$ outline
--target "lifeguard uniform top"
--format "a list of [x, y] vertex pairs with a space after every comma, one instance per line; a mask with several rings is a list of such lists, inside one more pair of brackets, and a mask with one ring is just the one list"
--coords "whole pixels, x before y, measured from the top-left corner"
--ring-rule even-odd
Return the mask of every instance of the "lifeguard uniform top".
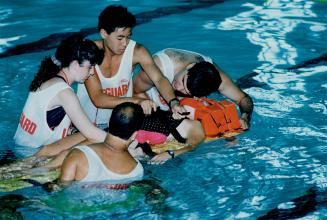
[[[113, 77], [107, 78], [104, 76], [99, 66], [97, 64], [95, 67], [96, 73], [98, 76], [104, 93], [112, 96], [123, 97], [132, 97], [133, 91], [133, 85], [132, 81], [133, 71], [133, 67], [132, 63], [134, 50], [136, 43], [134, 40], [130, 40], [128, 45], [125, 50], [123, 55], [121, 61], [118, 71]], [[108, 123], [113, 109], [100, 109], [94, 106], [83, 83], [78, 85], [77, 95], [80, 101], [82, 107], [90, 120], [96, 125], [101, 128], [108, 127]]]
[[71, 121], [67, 114], [63, 118], [59, 125], [52, 129], [48, 126], [47, 119], [47, 109], [50, 102], [58, 93], [65, 89], [72, 89], [67, 83], [63, 82], [59, 82], [45, 89], [29, 93], [27, 100], [23, 109], [17, 129], [14, 138], [16, 144], [29, 147], [36, 148], [40, 147], [40, 146], [52, 143], [66, 136], [70, 125]]

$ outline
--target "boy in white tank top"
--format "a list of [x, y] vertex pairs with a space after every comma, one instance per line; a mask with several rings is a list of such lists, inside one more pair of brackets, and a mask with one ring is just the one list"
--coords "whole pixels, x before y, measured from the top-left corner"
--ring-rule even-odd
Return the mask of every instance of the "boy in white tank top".
[[82, 105], [90, 120], [99, 126], [102, 124], [107, 124], [112, 110], [101, 110], [104, 109], [112, 109], [117, 105], [124, 102], [132, 102], [141, 105], [145, 114], [150, 114], [152, 110], [157, 109], [152, 100], [132, 97], [132, 69], [139, 63], [141, 67], [146, 72], [149, 78], [165, 100], [171, 104], [171, 110], [175, 119], [180, 119], [184, 116], [178, 113], [185, 113], [186, 111], [183, 107], [179, 105], [179, 101], [177, 100], [171, 85], [156, 65], [148, 51], [145, 47], [131, 40], [132, 30], [136, 23], [135, 16], [128, 12], [125, 7], [112, 5], [104, 9], [99, 16], [98, 28], [102, 39], [95, 42], [99, 48], [104, 51], [104, 58], [102, 63], [97, 67], [94, 75], [88, 78], [85, 82], [85, 88], [83, 85], [79, 87], [78, 92]]

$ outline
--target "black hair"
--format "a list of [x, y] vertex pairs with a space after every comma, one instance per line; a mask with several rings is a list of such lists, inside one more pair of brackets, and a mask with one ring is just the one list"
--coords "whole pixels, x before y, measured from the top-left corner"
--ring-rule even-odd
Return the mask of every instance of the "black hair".
[[109, 133], [125, 140], [128, 140], [134, 132], [140, 129], [144, 119], [145, 115], [144, 115], [142, 107], [140, 105], [129, 102], [125, 102], [116, 106], [113, 110], [109, 122]]
[[188, 76], [186, 84], [187, 88], [192, 96], [201, 97], [206, 96], [212, 93], [213, 92], [217, 91], [222, 81], [220, 75], [220, 74], [216, 67], [212, 64], [208, 62], [204, 61], [197, 63], [192, 67], [190, 68], [188, 72]]
[[100, 64], [102, 61], [104, 56], [103, 51], [100, 50], [93, 41], [86, 39], [80, 34], [75, 34], [63, 40], [58, 46], [54, 57], [45, 57], [41, 63], [40, 67], [29, 88], [30, 91], [36, 91], [40, 87], [42, 83], [52, 78], [63, 68], [69, 66], [72, 61], [77, 60], [80, 65], [85, 61], [89, 61], [91, 65]]
[[98, 18], [98, 30], [104, 29], [107, 33], [108, 34], [112, 33], [113, 32], [118, 28], [134, 28], [136, 24], [136, 20], [135, 16], [131, 13], [124, 7], [120, 5], [111, 5], [107, 7], [100, 13], [100, 14]]

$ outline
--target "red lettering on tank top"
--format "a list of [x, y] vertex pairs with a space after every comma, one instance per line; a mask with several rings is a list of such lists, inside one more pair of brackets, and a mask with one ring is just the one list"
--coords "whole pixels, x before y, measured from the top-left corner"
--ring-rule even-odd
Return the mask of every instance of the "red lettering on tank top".
[[122, 88], [123, 94], [126, 94], [128, 90], [128, 86], [129, 85], [126, 84], [122, 85]]
[[103, 89], [103, 93], [110, 95], [111, 95], [111, 91], [110, 93], [111, 89], [109, 88], [105, 88], [107, 89]]
[[31, 123], [28, 130], [26, 131], [29, 133], [33, 135], [35, 131], [37, 126], [36, 125], [34, 122], [31, 122]]
[[118, 87], [112, 88], [107, 88], [103, 89], [103, 93], [113, 96], [119, 97], [122, 96], [126, 95], [128, 90], [128, 84], [124, 84]]
[[22, 128], [26, 131], [28, 131], [31, 121], [27, 118], [24, 119], [26, 120], [24, 120]]
[[22, 113], [20, 119], [19, 123], [22, 129], [32, 135], [34, 134], [37, 127], [37, 125], [29, 119], [25, 117], [24, 113]]
[[117, 96], [123, 96], [124, 95], [122, 91], [122, 89], [123, 88], [119, 87], [117, 89]]
[[64, 139], [62, 138], [66, 137], [66, 135], [67, 129], [65, 128], [64, 127], [61, 138]]
[[24, 112], [23, 114], [22, 112], [19, 122], [20, 126], [23, 127], [23, 122], [25, 118]]

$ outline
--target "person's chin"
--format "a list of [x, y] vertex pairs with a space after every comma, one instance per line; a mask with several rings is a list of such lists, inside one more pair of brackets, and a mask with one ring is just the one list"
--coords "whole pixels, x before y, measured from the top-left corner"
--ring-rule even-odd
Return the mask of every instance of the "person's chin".
[[119, 49], [114, 52], [118, 55], [122, 55], [125, 51], [125, 49]]

